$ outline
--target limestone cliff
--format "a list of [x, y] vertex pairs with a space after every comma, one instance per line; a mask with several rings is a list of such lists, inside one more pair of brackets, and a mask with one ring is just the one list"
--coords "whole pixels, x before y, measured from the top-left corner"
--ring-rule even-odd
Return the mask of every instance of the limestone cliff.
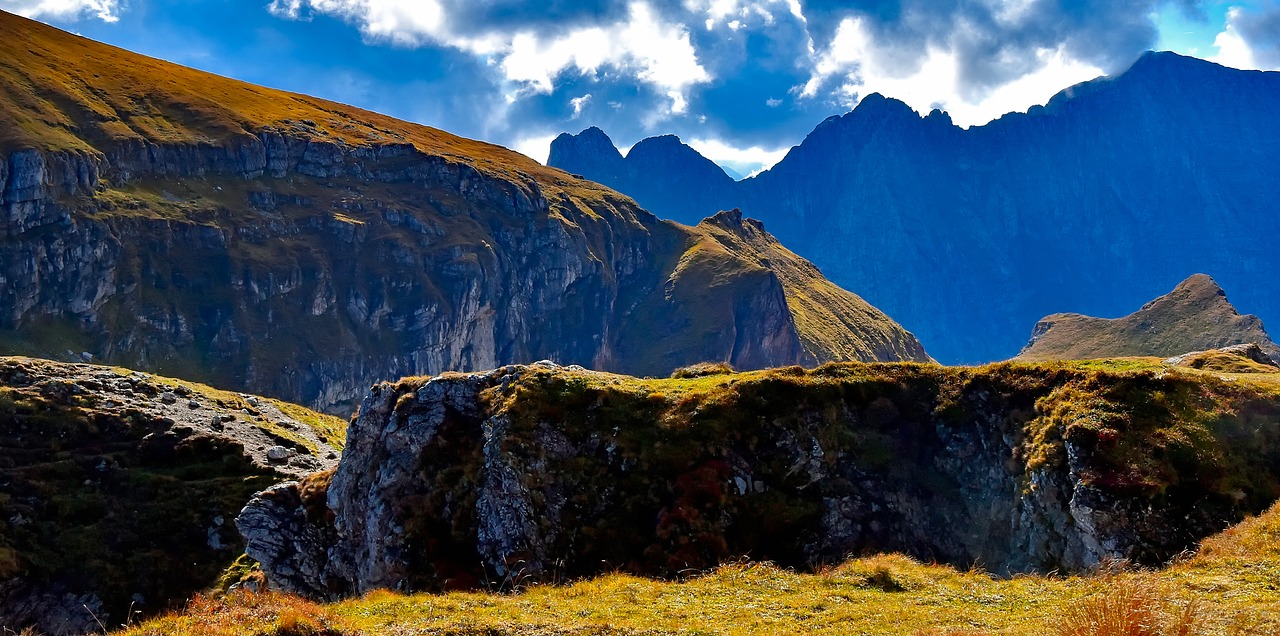
[[[745, 556], [801, 568], [837, 562], [851, 554], [893, 551], [967, 567], [977, 563], [996, 573], [1084, 570], [1112, 557], [1159, 564], [1280, 496], [1280, 448], [1275, 441], [1280, 402], [1272, 386], [1232, 383], [1195, 371], [1102, 372], [1083, 365], [1005, 365], [968, 369], [921, 365], [838, 364], [738, 374], [694, 373], [667, 380], [643, 380], [543, 363], [375, 385], [362, 403], [340, 465], [331, 478], [283, 484], [255, 496], [237, 520], [251, 556], [260, 560], [272, 586], [326, 599], [381, 588], [414, 589], [504, 585], [587, 575], [613, 569], [668, 576]], [[327, 484], [327, 501], [316, 493]]]
[[1169, 293], [1151, 301], [1132, 314], [1116, 319], [1097, 318], [1078, 314], [1055, 314], [1044, 318], [1036, 324], [1031, 338], [1017, 358], [1025, 360], [1079, 359], [1130, 356], [1150, 356], [1167, 357], [1236, 345], [1254, 344], [1273, 361], [1280, 361], [1280, 347], [1273, 343], [1257, 316], [1240, 314], [1228, 300], [1222, 288], [1208, 275], [1196, 274], [1185, 280]]
[[[500, 148], [323, 100], [256, 87], [114, 49], [7, 14], [0, 14], [0, 208], [0, 349], [55, 357], [84, 351], [111, 362], [278, 396], [332, 411], [347, 410], [375, 379], [550, 359], [608, 370], [664, 375], [677, 366], [710, 359], [748, 368], [849, 359], [927, 359], [915, 338], [879, 313], [872, 323], [848, 316], [806, 321], [795, 316], [823, 312], [804, 290], [821, 288], [854, 305], [861, 300], [833, 286], [757, 227], [739, 222], [744, 244], [772, 259], [742, 256], [723, 249], [715, 259], [700, 259], [698, 250], [716, 240], [708, 230], [657, 220], [624, 196]], [[805, 275], [781, 280], [783, 266]]]

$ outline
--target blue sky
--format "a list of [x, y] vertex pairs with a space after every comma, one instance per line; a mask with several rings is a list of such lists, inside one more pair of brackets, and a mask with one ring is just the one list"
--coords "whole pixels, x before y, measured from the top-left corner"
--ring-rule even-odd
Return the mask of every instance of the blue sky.
[[845, 112], [871, 91], [897, 97], [923, 113], [940, 106], [960, 125], [979, 125], [1004, 113], [1042, 102], [1067, 85], [1124, 69], [1146, 49], [1172, 50], [1242, 68], [1280, 69], [1280, 0], [1221, 2], [1189, 0], [580, 0], [255, 0], [0, 0], [0, 7], [130, 50], [259, 84], [321, 96], [515, 148], [542, 161], [555, 134], [599, 125], [624, 149], [644, 137], [672, 132], [715, 160], [744, 174], [774, 162], [826, 116]]

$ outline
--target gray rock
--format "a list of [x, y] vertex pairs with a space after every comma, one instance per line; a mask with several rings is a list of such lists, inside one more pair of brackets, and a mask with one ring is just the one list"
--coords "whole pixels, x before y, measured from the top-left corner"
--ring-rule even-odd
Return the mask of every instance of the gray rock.
[[293, 450], [282, 446], [276, 445], [267, 449], [266, 456], [269, 461], [276, 462], [283, 462], [287, 460], [295, 454]]

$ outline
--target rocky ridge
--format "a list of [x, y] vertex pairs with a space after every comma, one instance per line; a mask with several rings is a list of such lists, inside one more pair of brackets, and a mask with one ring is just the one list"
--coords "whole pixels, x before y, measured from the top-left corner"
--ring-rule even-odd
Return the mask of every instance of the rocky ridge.
[[[782, 284], [773, 263], [726, 253], [710, 261], [685, 257], [713, 239], [704, 231], [658, 220], [623, 196], [506, 150], [323, 100], [251, 86], [94, 43], [9, 14], [0, 14], [0, 51], [6, 59], [0, 109], [0, 350], [57, 358], [65, 350], [90, 352], [99, 360], [271, 395], [344, 415], [374, 380], [545, 359], [641, 374], [664, 375], [679, 366], [709, 359], [747, 368], [847, 359], [848, 351], [873, 351], [877, 359], [927, 359], [915, 338], [891, 321], [795, 321], [816, 304]], [[800, 260], [754, 225], [750, 244], [784, 262]], [[830, 285], [810, 266], [807, 281], [793, 280], [792, 289]], [[863, 302], [844, 290], [834, 290], [847, 303]]]
[[32, 625], [47, 634], [83, 634], [131, 620], [130, 611], [151, 615], [213, 584], [220, 572], [236, 559], [243, 545], [231, 521], [251, 494], [277, 481], [335, 467], [343, 438], [344, 422], [262, 397], [217, 391], [208, 387], [119, 368], [12, 357], [0, 359], [0, 551], [0, 627], [17, 631]]
[[1123, 73], [1071, 87], [1025, 113], [1011, 113], [986, 125], [960, 129], [940, 110], [922, 116], [900, 101], [875, 94], [865, 96], [852, 112], [823, 121], [770, 170], [733, 184], [723, 175], [703, 186], [685, 181], [688, 148], [664, 143], [666, 161], [635, 162], [620, 158], [602, 133], [558, 138], [552, 148], [550, 164], [612, 185], [662, 217], [691, 223], [716, 210], [740, 207], [745, 215], [763, 220], [786, 246], [815, 263], [836, 284], [854, 290], [919, 336], [936, 359], [952, 365], [1012, 358], [1024, 343], [1018, 334], [1029, 324], [1063, 306], [1091, 315], [1115, 316], [1169, 288], [1192, 271], [1210, 272], [1233, 292], [1236, 302], [1269, 321], [1280, 320], [1280, 297], [1273, 293], [1278, 261], [1265, 237], [1280, 234], [1280, 218], [1271, 213], [1280, 191], [1267, 166], [1277, 164], [1280, 132], [1272, 107], [1280, 97], [1280, 73], [1236, 70], [1170, 53], [1147, 53]]
[[334, 598], [381, 588], [409, 590], [490, 587], [591, 575], [606, 567], [655, 576], [705, 568], [744, 555], [802, 569], [859, 554], [894, 551], [965, 567], [977, 562], [996, 573], [1086, 570], [1112, 558], [1159, 565], [1248, 513], [1262, 510], [1280, 495], [1279, 450], [1272, 435], [1241, 432], [1273, 429], [1280, 409], [1273, 390], [1228, 382], [1194, 371], [1145, 370], [1119, 373], [1066, 365], [1000, 365], [969, 370], [922, 365], [837, 365], [735, 374], [710, 369], [668, 380], [642, 380], [548, 363], [379, 384], [367, 395], [351, 428], [344, 458], [333, 475], [280, 485], [256, 495], [236, 520], [251, 556], [260, 561], [272, 587], [320, 598]]
[[1197, 273], [1179, 284], [1174, 290], [1147, 303], [1131, 315], [1113, 319], [1098, 318], [1075, 314], [1055, 314], [1042, 319], [1034, 326], [1032, 337], [1017, 357], [1023, 360], [1079, 359], [1130, 356], [1156, 356], [1161, 358], [1239, 345], [1253, 345], [1273, 363], [1280, 362], [1280, 348], [1269, 337], [1260, 319], [1252, 315], [1241, 315], [1228, 300], [1224, 290], [1209, 276]]

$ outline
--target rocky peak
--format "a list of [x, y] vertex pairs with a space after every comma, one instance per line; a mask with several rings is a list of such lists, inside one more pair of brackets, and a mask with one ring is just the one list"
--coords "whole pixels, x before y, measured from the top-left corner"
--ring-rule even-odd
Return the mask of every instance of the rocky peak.
[[1273, 360], [1280, 361], [1280, 348], [1270, 339], [1260, 319], [1252, 315], [1243, 315], [1228, 301], [1225, 291], [1207, 274], [1195, 274], [1178, 284], [1172, 291], [1145, 304], [1135, 313], [1116, 319], [1095, 318], [1076, 314], [1054, 314], [1043, 319], [1034, 327], [1032, 338], [1018, 357], [1027, 360], [1096, 358], [1126, 356], [1175, 356], [1191, 351], [1215, 350], [1234, 345], [1256, 345]]
[[737, 208], [732, 208], [734, 209], [721, 211], [703, 221], [705, 223], [710, 223], [726, 229], [734, 230], [740, 228], [743, 222], [743, 217], [741, 209]]
[[583, 174], [594, 180], [611, 186], [618, 179], [623, 168], [624, 158], [609, 137], [600, 128], [593, 126], [575, 135], [563, 132], [551, 143], [548, 164], [576, 174]]
[[646, 174], [660, 167], [673, 171], [681, 175], [681, 181], [698, 182], [709, 188], [720, 188], [727, 187], [734, 182], [720, 166], [705, 157], [673, 135], [664, 135], [644, 139], [636, 144], [628, 153], [626, 158], [629, 170], [639, 174]]

